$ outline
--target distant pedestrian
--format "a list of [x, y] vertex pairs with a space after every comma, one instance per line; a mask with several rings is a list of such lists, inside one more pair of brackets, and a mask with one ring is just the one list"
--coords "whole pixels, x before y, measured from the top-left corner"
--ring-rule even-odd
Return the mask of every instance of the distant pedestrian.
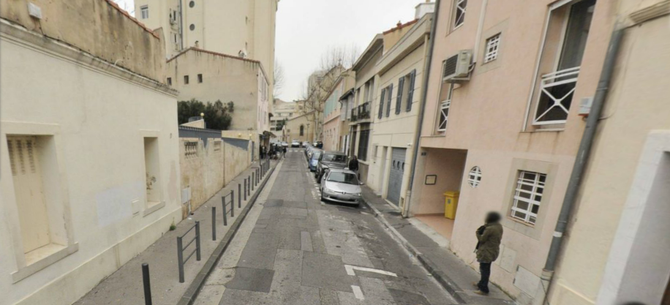
[[486, 215], [485, 224], [476, 230], [476, 236], [478, 240], [478, 243], [475, 250], [477, 259], [480, 265], [481, 280], [477, 283], [472, 283], [479, 289], [474, 292], [481, 295], [487, 295], [489, 292], [488, 286], [491, 269], [491, 264], [498, 258], [501, 241], [503, 233], [503, 229], [500, 223], [501, 215], [496, 212], [490, 212]]
[[359, 167], [358, 160], [356, 155], [353, 155], [348, 164], [349, 171], [350, 170], [356, 172], [358, 172]]
[[260, 157], [261, 159], [265, 159], [266, 152], [266, 148], [265, 146], [261, 146], [260, 151]]

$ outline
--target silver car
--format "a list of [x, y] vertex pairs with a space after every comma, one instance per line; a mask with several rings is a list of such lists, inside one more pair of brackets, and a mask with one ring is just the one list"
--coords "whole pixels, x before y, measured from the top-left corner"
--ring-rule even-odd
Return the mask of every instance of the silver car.
[[329, 169], [323, 174], [320, 186], [321, 192], [321, 201], [331, 201], [345, 204], [360, 205], [362, 202], [362, 193], [361, 184], [359, 181], [355, 172], [345, 169]]

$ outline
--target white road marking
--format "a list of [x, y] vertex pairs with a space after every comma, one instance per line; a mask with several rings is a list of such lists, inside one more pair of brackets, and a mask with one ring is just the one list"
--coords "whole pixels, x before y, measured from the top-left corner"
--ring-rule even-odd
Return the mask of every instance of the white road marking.
[[354, 270], [358, 270], [367, 272], [371, 272], [390, 276], [397, 277], [397, 274], [392, 272], [378, 269], [363, 267], [347, 265], [344, 265], [346, 270], [347, 274], [351, 276], [355, 276], [355, 274]]
[[356, 298], [360, 300], [364, 300], [365, 299], [362, 291], [360, 287], [356, 285], [353, 285], [351, 286], [354, 294]]

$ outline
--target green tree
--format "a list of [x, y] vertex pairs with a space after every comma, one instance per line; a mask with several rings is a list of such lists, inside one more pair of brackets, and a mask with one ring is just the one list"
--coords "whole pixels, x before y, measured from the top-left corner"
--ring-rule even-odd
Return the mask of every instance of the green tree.
[[229, 128], [232, 121], [231, 113], [233, 112], [234, 104], [232, 101], [225, 105], [219, 100], [213, 103], [209, 102], [204, 103], [196, 99], [192, 99], [188, 101], [178, 101], [178, 123], [183, 124], [189, 122], [189, 118], [194, 117], [200, 117], [201, 113], [204, 114], [207, 129], [226, 130]]

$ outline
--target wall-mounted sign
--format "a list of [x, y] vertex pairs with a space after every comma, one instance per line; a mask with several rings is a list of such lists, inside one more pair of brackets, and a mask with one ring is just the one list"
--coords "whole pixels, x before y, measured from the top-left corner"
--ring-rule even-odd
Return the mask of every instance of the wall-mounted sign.
[[425, 185], [435, 185], [436, 183], [437, 175], [426, 175], [425, 180]]

